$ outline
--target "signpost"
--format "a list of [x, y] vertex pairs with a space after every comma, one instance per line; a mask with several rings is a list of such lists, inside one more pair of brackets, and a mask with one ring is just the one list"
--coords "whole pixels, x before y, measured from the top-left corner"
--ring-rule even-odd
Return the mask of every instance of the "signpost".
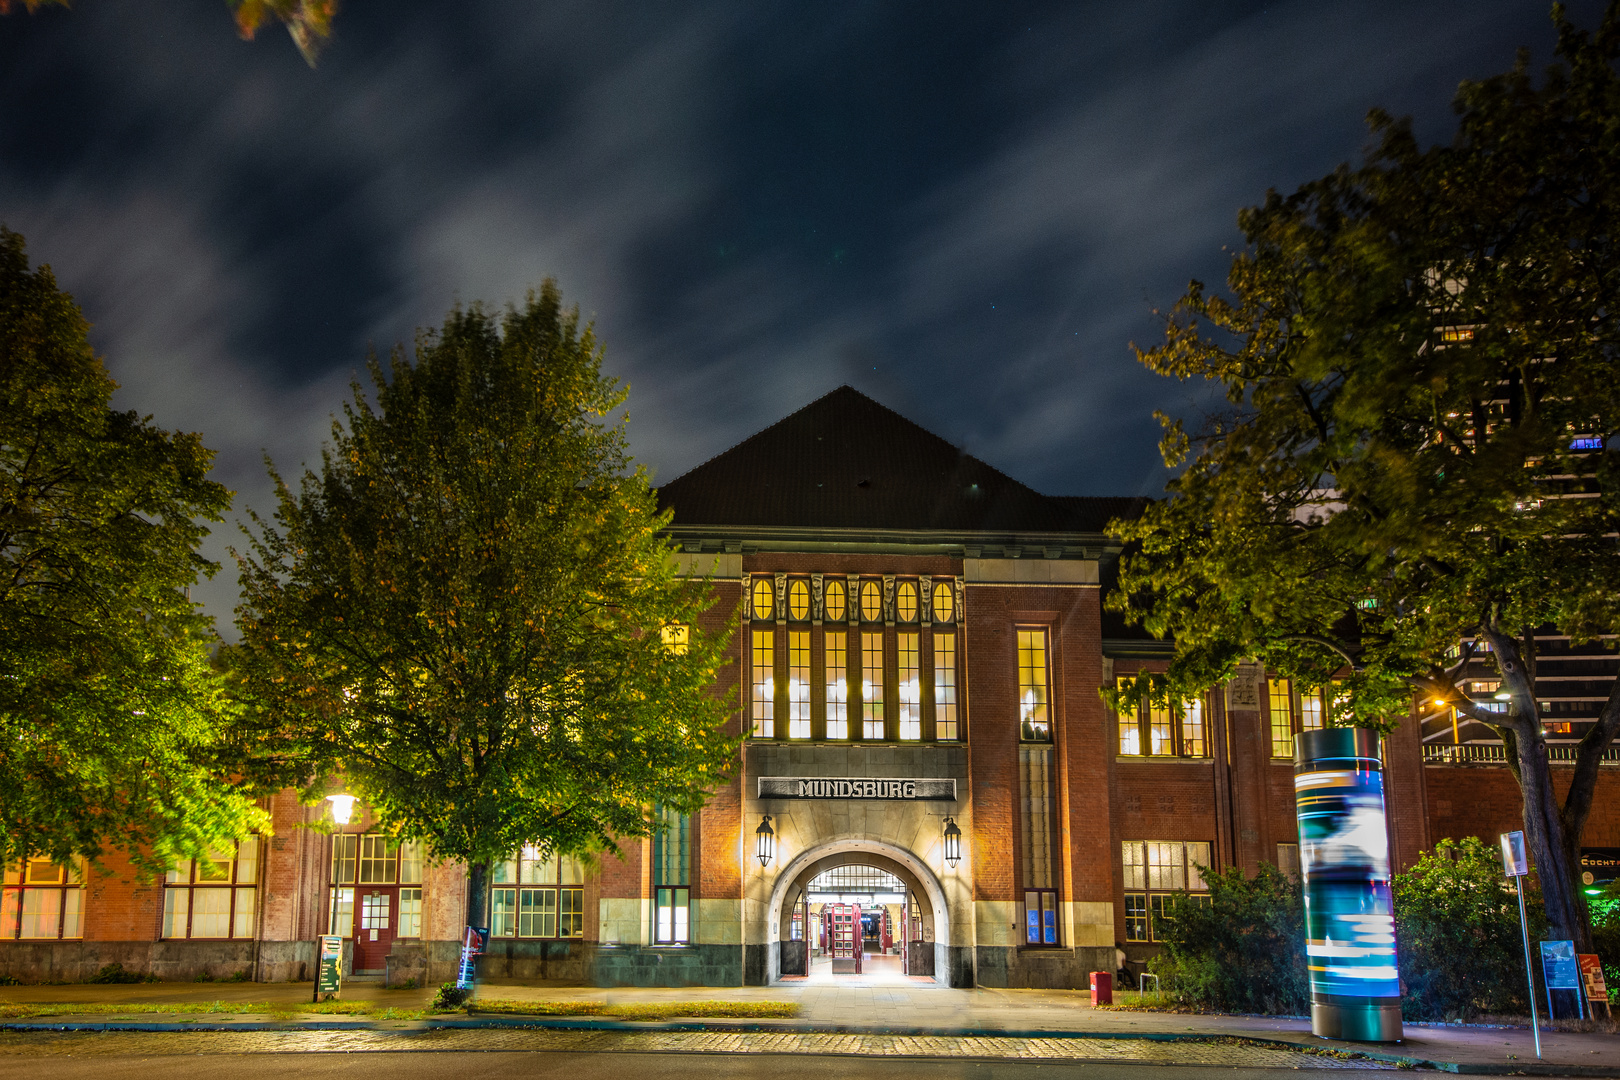
[[1584, 1010], [1581, 1001], [1581, 979], [1573, 941], [1541, 941], [1540, 945], [1544, 982], [1548, 994], [1550, 1019], [1557, 1019], [1559, 1010], [1554, 995], [1554, 991], [1568, 991], [1574, 995], [1577, 1007], [1577, 1018], [1585, 1019]]
[[317, 962], [313, 1001], [317, 1003], [323, 999], [323, 995], [334, 997], [340, 993], [341, 988], [343, 940], [339, 935], [324, 935], [317, 938]]
[[1524, 949], [1534, 1038], [1537, 1057], [1542, 1057], [1533, 973], [1527, 926], [1527, 920], [1524, 897], [1524, 879], [1529, 873], [1528, 861], [1523, 831], [1500, 834], [1500, 839], [1505, 875], [1515, 879], [1521, 918], [1521, 931]]

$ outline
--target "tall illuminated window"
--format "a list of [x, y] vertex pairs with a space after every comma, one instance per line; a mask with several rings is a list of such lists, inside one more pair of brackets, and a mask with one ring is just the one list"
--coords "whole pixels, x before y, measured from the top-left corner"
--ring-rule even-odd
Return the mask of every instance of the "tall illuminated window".
[[1291, 758], [1293, 754], [1293, 728], [1290, 683], [1285, 679], [1268, 680], [1268, 698], [1272, 744], [1272, 756], [1278, 758]]
[[1143, 754], [1142, 747], [1140, 718], [1137, 712], [1121, 712], [1118, 717], [1119, 754], [1123, 756], [1139, 756]]
[[811, 737], [810, 692], [810, 631], [793, 630], [788, 632], [788, 687], [789, 737], [795, 739], [807, 739]]
[[1017, 630], [1020, 732], [1021, 738], [1026, 741], [1050, 741], [1050, 724], [1048, 711], [1047, 632], [1043, 629]]
[[883, 633], [862, 633], [862, 708], [863, 722], [862, 737], [866, 739], [881, 739], [885, 737], [883, 700], [884, 670]]
[[897, 635], [897, 686], [899, 702], [898, 737], [902, 740], [920, 740], [922, 736], [919, 646], [919, 634], [912, 632], [902, 632]]
[[770, 629], [754, 629], [752, 633], [752, 647], [753, 675], [751, 689], [751, 701], [754, 737], [774, 738], [774, 631]]
[[1147, 713], [1150, 753], [1155, 756], [1173, 754], [1172, 727], [1172, 716], [1169, 708], [1155, 705], [1148, 705]]
[[936, 738], [943, 741], [953, 741], [959, 738], [957, 703], [956, 672], [956, 636], [953, 631], [935, 631], [934, 646], [935, 715]]
[[1183, 704], [1182, 721], [1182, 756], [1203, 757], [1206, 753], [1206, 748], [1203, 698], [1193, 698]]
[[1323, 691], [1306, 692], [1302, 691], [1300, 695], [1300, 729], [1304, 731], [1319, 730], [1324, 726]]
[[828, 630], [825, 635], [826, 705], [826, 738], [842, 740], [849, 737], [848, 697], [847, 636], [845, 632]]
[[654, 940], [657, 944], [684, 944], [690, 940], [690, 819], [685, 815], [660, 807], [656, 809], [660, 826], [653, 836]]

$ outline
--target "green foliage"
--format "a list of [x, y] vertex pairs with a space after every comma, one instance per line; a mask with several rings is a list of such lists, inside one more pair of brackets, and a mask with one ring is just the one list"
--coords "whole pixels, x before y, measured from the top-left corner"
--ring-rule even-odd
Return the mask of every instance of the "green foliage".
[[[244, 770], [303, 784], [338, 772], [394, 832], [424, 841], [436, 857], [466, 860], [475, 869], [531, 843], [566, 853], [611, 847], [617, 838], [647, 835], [649, 805], [694, 813], [731, 768], [738, 742], [725, 732], [731, 705], [713, 690], [730, 632], [705, 632], [698, 623], [714, 602], [707, 582], [678, 578], [648, 480], [626, 451], [621, 390], [601, 373], [597, 343], [549, 282], [499, 319], [477, 306], [452, 312], [440, 331], [421, 333], [413, 361], [396, 349], [388, 376], [373, 357], [371, 399], [358, 382], [317, 475], [307, 471], [296, 493], [276, 475], [281, 501], [273, 524], [263, 521], [242, 566], [241, 644], [231, 657], [256, 718], [257, 738], [244, 741]], [[676, 622], [692, 628], [685, 652], [663, 645], [660, 629]]]
[[460, 987], [456, 983], [446, 982], [441, 985], [429, 1007], [431, 1011], [453, 1011], [461, 1009], [472, 997], [473, 991], [471, 987]]
[[[1620, 727], [1620, 681], [1586, 741], [1563, 807], [1555, 806], [1534, 674], [1534, 627], [1554, 626], [1577, 642], [1620, 631], [1620, 380], [1615, 360], [1620, 344], [1608, 284], [1620, 270], [1615, 191], [1620, 179], [1620, 4], [1611, 3], [1596, 34], [1579, 33], [1557, 10], [1560, 62], [1537, 84], [1524, 57], [1512, 72], [1460, 87], [1453, 143], [1420, 150], [1407, 124], [1374, 111], [1369, 158], [1239, 215], [1248, 246], [1233, 256], [1224, 297], [1195, 281], [1167, 318], [1165, 342], [1137, 354], [1156, 373], [1220, 384], [1228, 405], [1192, 431], [1165, 417], [1164, 460], [1184, 469], [1141, 518], [1111, 528], [1129, 547], [1110, 607], [1177, 646], [1168, 675], [1126, 680], [1108, 696], [1116, 708], [1203, 692], [1249, 656], [1311, 688], [1347, 672], [1332, 704], [1333, 722], [1386, 730], [1409, 713], [1413, 695], [1442, 699], [1502, 734], [1527, 795], [1526, 835], [1560, 935], [1584, 940], [1584, 917], [1575, 897], [1573, 854], [1590, 808], [1600, 756]], [[1488, 642], [1513, 711], [1486, 713], [1459, 692], [1448, 651], [1476, 632]]]
[[1205, 874], [1211, 895], [1207, 904], [1184, 901], [1173, 906], [1174, 918], [1156, 920], [1153, 932], [1165, 949], [1149, 965], [1165, 982], [1165, 989], [1196, 1008], [1216, 1011], [1297, 1015], [1309, 1010], [1309, 986], [1304, 953], [1303, 901], [1300, 885], [1268, 864], [1262, 864], [1259, 874], [1248, 879], [1239, 867]]
[[1602, 962], [1606, 981], [1612, 996], [1620, 987], [1620, 883], [1611, 883], [1603, 889], [1602, 895], [1587, 897], [1591, 914], [1594, 950]]
[[108, 407], [115, 385], [88, 343], [86, 322], [70, 296], [59, 290], [48, 267], [30, 271], [22, 237], [0, 227], [0, 642], [0, 864], [26, 856], [98, 856], [106, 842], [129, 849], [148, 870], [166, 869], [174, 858], [202, 854], [208, 846], [265, 827], [268, 819], [243, 793], [217, 779], [212, 762], [229, 709], [209, 660], [213, 627], [188, 601], [187, 588], [217, 567], [200, 556], [196, 546], [229, 504], [229, 491], [207, 478], [212, 456], [195, 434], [162, 432], [143, 417]]
[[[1467, 1019], [1480, 1014], [1520, 1014], [1527, 1011], [1521, 932], [1516, 898], [1505, 890], [1499, 855], [1475, 837], [1458, 842], [1443, 840], [1392, 881], [1403, 1014], [1411, 1021]], [[1156, 920], [1153, 933], [1165, 948], [1150, 966], [1164, 979], [1165, 989], [1196, 1008], [1218, 1011], [1298, 1014], [1306, 1011], [1310, 1000], [1304, 944], [1303, 888], [1266, 864], [1255, 878], [1245, 878], [1240, 868], [1206, 874], [1211, 895], [1208, 904], [1181, 902], [1174, 907], [1174, 918]], [[1532, 940], [1542, 933], [1546, 922], [1531, 914]]]
[[[1470, 836], [1459, 842], [1444, 840], [1393, 881], [1399, 971], [1403, 986], [1403, 1015], [1410, 1020], [1464, 1020], [1478, 1014], [1527, 1014], [1522, 938], [1516, 897], [1505, 890], [1499, 851]], [[1539, 934], [1540, 925], [1531, 925], [1532, 940]], [[1539, 905], [1529, 904], [1528, 911], [1539, 912]]]

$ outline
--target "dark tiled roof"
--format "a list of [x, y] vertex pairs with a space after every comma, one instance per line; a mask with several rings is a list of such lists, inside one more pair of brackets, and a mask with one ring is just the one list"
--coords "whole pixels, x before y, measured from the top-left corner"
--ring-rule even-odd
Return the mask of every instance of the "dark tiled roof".
[[1036, 492], [852, 388], [845, 385], [659, 488], [660, 507], [675, 509], [675, 528], [713, 526], [1025, 533], [1095, 533], [1113, 516], [1138, 512], [1144, 500], [1128, 498], [1049, 497]]

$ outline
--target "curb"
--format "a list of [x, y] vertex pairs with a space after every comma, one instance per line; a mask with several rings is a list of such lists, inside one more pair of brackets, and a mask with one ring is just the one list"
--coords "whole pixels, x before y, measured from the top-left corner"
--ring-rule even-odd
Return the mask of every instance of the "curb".
[[1137, 1032], [920, 1027], [853, 1028], [834, 1024], [780, 1023], [741, 1020], [635, 1021], [585, 1017], [553, 1017], [492, 1014], [480, 1017], [407, 1021], [335, 1020], [214, 1022], [166, 1022], [120, 1021], [55, 1022], [0, 1021], [0, 1032], [241, 1032], [376, 1031], [402, 1034], [435, 1030], [521, 1029], [620, 1032], [742, 1032], [986, 1038], [1027, 1038], [1197, 1043], [1230, 1040], [1295, 1052], [1342, 1054], [1368, 1061], [1466, 1075], [1620, 1078], [1620, 1069], [1580, 1065], [1560, 1065], [1539, 1061], [1508, 1063], [1476, 1063], [1435, 1060], [1367, 1049], [1342, 1049], [1281, 1039], [1222, 1033]]

